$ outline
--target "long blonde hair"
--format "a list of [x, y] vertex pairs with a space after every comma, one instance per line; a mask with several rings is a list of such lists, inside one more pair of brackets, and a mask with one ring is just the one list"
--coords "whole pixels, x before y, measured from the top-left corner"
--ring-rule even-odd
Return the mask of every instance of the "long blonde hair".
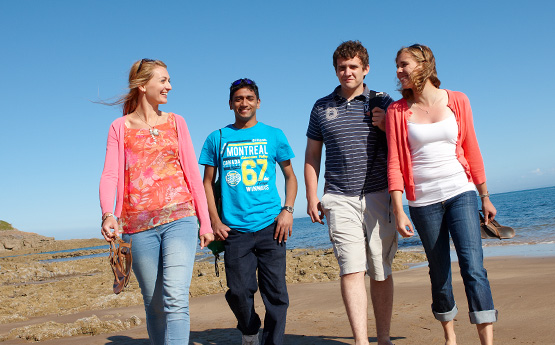
[[[408, 47], [401, 48], [397, 53], [395, 60], [396, 64], [400, 55], [405, 52], [411, 55], [418, 64], [419, 67], [414, 70], [409, 77], [412, 83], [418, 92], [422, 93], [427, 79], [438, 89], [441, 83], [437, 76], [435, 58], [430, 48], [424, 45], [415, 44]], [[398, 91], [400, 91], [404, 99], [411, 101], [414, 99], [414, 94], [412, 89], [403, 89], [399, 80], [398, 82]]]
[[145, 85], [153, 76], [153, 72], [156, 67], [168, 68], [166, 64], [159, 60], [143, 59], [135, 62], [131, 67], [129, 74], [129, 81], [128, 88], [129, 90], [127, 94], [122, 96], [116, 101], [108, 104], [112, 105], [123, 104], [123, 114], [124, 116], [135, 111], [138, 105], [139, 87]]

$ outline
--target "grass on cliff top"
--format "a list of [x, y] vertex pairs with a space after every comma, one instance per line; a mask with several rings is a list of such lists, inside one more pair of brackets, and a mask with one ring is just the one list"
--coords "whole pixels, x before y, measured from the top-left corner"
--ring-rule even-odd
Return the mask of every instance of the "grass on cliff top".
[[12, 230], [14, 229], [12, 225], [6, 221], [0, 220], [0, 231], [3, 230]]

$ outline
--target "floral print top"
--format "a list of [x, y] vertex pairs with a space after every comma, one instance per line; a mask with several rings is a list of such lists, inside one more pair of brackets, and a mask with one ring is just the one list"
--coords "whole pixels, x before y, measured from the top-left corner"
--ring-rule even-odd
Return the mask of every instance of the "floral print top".
[[196, 215], [191, 194], [187, 186], [184, 174], [179, 161], [177, 132], [174, 113], [169, 113], [167, 122], [154, 127], [159, 131], [157, 136], [151, 135], [149, 129], [137, 129], [125, 128], [124, 146], [125, 162], [124, 198], [122, 212], [118, 220], [120, 229], [127, 234], [140, 232], [184, 217]]

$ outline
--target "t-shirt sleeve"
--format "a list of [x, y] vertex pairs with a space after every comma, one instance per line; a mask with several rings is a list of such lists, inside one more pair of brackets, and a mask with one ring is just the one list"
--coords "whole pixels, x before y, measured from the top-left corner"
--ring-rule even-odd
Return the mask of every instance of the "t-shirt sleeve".
[[208, 136], [202, 148], [201, 153], [199, 159], [199, 164], [211, 166], [216, 167], [218, 166], [217, 155], [217, 149], [218, 151], [217, 145], [219, 145], [219, 131], [215, 131]]
[[319, 113], [317, 105], [315, 104], [312, 110], [310, 115], [309, 124], [306, 135], [309, 138], [318, 141], [323, 141], [323, 136], [320, 128]]
[[387, 109], [391, 103], [393, 103], [394, 100], [390, 97], [390, 95], [384, 92], [380, 98], [381, 100], [381, 104], [379, 107], [387, 111]]
[[290, 146], [286, 137], [282, 130], [276, 129], [276, 140], [277, 144], [276, 155], [276, 160], [278, 163], [281, 162], [294, 158], [295, 156], [291, 147]]

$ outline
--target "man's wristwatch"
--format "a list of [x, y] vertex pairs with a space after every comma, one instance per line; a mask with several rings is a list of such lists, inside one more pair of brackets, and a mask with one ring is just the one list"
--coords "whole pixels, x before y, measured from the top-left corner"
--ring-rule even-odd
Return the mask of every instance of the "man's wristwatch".
[[293, 214], [294, 210], [295, 209], [291, 206], [286, 206], [288, 205], [284, 206], [283, 205], [282, 210], [285, 210], [292, 214]]

